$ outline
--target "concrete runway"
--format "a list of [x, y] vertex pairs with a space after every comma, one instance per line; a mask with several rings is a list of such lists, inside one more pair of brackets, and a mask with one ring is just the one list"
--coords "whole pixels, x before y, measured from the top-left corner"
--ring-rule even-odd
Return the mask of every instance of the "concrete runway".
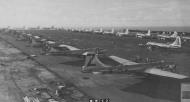
[[37, 48], [27, 47], [27, 43], [22, 41], [17, 41], [11, 36], [3, 34], [0, 34], [1, 37], [15, 46], [25, 53], [30, 54], [28, 55], [33, 54], [37, 55], [37, 57], [33, 58], [40, 63], [48, 67], [51, 71], [55, 73], [62, 78], [72, 83], [88, 95], [98, 99], [103, 98], [110, 98], [110, 102], [127, 102], [125, 101], [134, 102], [178, 102], [179, 100], [180, 95], [179, 88], [179, 82], [175, 80], [163, 78], [156, 77], [152, 77], [148, 79], [142, 79], [141, 77], [132, 75], [124, 74], [111, 74], [97, 75], [86, 73], [85, 74], [80, 72], [81, 67], [83, 64], [83, 60], [77, 58], [62, 56], [43, 56], [39, 54], [41, 49]]
[[[0, 91], [0, 102], [24, 102], [22, 98], [31, 99], [37, 99], [41, 102], [47, 102], [48, 98], [54, 99], [60, 102], [65, 102], [64, 99], [67, 102], [87, 102], [90, 97], [79, 90], [73, 85], [64, 80], [63, 80], [56, 75], [56, 72], [55, 74], [50, 71], [44, 66], [43, 66], [34, 60], [33, 60], [16, 48], [12, 46], [8, 43], [2, 39], [0, 39]], [[64, 91], [63, 93], [61, 90], [61, 94], [57, 95], [55, 94], [58, 86], [57, 85], [58, 81], [60, 84], [60, 82], [65, 84]], [[34, 88], [41, 89], [48, 90], [48, 92], [33, 90]], [[25, 98], [28, 97], [30, 98]]]

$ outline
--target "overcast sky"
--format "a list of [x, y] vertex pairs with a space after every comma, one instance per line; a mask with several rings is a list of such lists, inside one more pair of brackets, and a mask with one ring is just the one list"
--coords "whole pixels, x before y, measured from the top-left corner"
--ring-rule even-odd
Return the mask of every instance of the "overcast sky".
[[0, 26], [9, 26], [7, 25], [14, 26], [49, 26], [53, 25], [58, 26], [190, 26], [190, 0], [0, 0]]

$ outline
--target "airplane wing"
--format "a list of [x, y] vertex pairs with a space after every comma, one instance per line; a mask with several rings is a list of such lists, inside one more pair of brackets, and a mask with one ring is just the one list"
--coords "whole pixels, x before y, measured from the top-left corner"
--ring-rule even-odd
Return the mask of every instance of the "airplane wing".
[[137, 35], [142, 36], [145, 34], [139, 33], [135, 34]]
[[55, 44], [55, 42], [53, 41], [47, 41], [48, 44]]
[[165, 38], [172, 38], [168, 35], [164, 35], [162, 34], [163, 35], [158, 35], [158, 37]]
[[32, 34], [25, 34], [28, 36], [32, 36]]
[[58, 46], [61, 47], [65, 47], [72, 51], [77, 50], [81, 50], [77, 48], [75, 48], [75, 47], [63, 44], [62, 44]]
[[[133, 62], [124, 59], [116, 56], [109, 56], [109, 58], [114, 60], [115, 61], [123, 64], [124, 65], [113, 66], [109, 66], [101, 62], [98, 58], [98, 56], [87, 56], [85, 62], [86, 63], [84, 66], [87, 70], [87, 68], [90, 64], [93, 65], [98, 65], [98, 68], [88, 68], [89, 71], [93, 71], [106, 72], [117, 72], [134, 71], [138, 71], [138, 72], [150, 74], [155, 75], [166, 77], [174, 78], [177, 79], [181, 79], [188, 78], [187, 76], [174, 73], [167, 71], [162, 70], [151, 66], [151, 65], [148, 64], [148, 65], [145, 64], [143, 65]], [[93, 59], [90, 58], [94, 57], [93, 58]]]
[[140, 63], [133, 62], [129, 60], [125, 59], [115, 56], [110, 56], [108, 57], [115, 61], [123, 65], [136, 65]]
[[39, 39], [41, 37], [38, 36], [34, 36], [35, 39]]
[[146, 69], [144, 72], [149, 74], [161, 76], [173, 78], [179, 79], [183, 79], [188, 78], [187, 76], [174, 73], [166, 71], [160, 70], [162, 69], [153, 68], [149, 68], [150, 69]]
[[171, 47], [167, 44], [160, 43], [154, 42], [147, 42], [146, 45], [150, 45], [155, 46], [168, 48]]

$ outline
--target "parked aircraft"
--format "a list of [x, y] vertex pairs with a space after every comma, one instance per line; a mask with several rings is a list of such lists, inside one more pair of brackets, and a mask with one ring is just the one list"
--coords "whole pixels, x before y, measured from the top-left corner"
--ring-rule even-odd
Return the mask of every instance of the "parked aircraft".
[[87, 53], [88, 52], [93, 53], [104, 54], [105, 50], [100, 48], [96, 48], [80, 49], [69, 45], [63, 44], [58, 44], [55, 42], [51, 41], [47, 41], [47, 42], [44, 49], [42, 50], [44, 51], [46, 55], [63, 55], [68, 56], [66, 55], [81, 57], [79, 56], [84, 56], [86, 52]]
[[96, 33], [101, 34], [103, 33], [103, 29], [101, 28], [99, 30], [95, 30], [92, 32]]
[[114, 29], [111, 29], [111, 31], [103, 31], [103, 34], [114, 34]]
[[116, 36], [122, 37], [120, 36], [128, 35], [129, 34], [129, 30], [127, 29], [126, 28], [125, 32], [118, 32], [117, 31]]
[[28, 33], [30, 34], [26, 34], [25, 37], [25, 39], [28, 41], [30, 41], [32, 37], [32, 34]]
[[174, 49], [179, 48], [181, 48], [181, 39], [178, 35], [173, 43], [163, 43], [151, 42], [147, 42], [146, 45], [152, 47], [152, 46], [164, 48], [176, 48]]
[[137, 33], [136, 36], [138, 38], [150, 37], [151, 35], [151, 33], [150, 28], [146, 34], [141, 33]]
[[145, 63], [138, 63], [127, 60], [116, 56], [108, 56], [109, 59], [114, 61], [120, 64], [116, 65], [112, 65], [104, 64], [104, 63], [100, 61], [98, 54], [92, 54], [90, 53], [86, 55], [84, 66], [82, 68], [82, 72], [111, 72], [109, 73], [117, 72], [121, 72], [136, 73], [147, 74], [160, 76], [174, 78], [178, 79], [182, 79], [187, 78], [187, 76], [178, 74], [168, 71], [155, 67], [161, 64], [163, 64], [163, 62], [159, 62]]
[[160, 39], [163, 40], [168, 39], [175, 38], [179, 35], [178, 34], [175, 30], [174, 33], [171, 35], [164, 34], [158, 35], [156, 36]]
[[31, 36], [30, 41], [30, 46], [33, 47], [39, 47], [43, 46], [43, 45], [46, 40], [47, 39], [44, 39], [39, 36]]
[[43, 39], [39, 36], [33, 36], [32, 34], [20, 33], [21, 34], [17, 35], [17, 39], [15, 39], [21, 41], [25, 41], [29, 42], [29, 46], [34, 47], [40, 47], [42, 44], [44, 39]]
[[88, 33], [92, 32], [92, 29], [90, 28], [86, 29], [85, 29], [82, 31]]
[[190, 36], [182, 36], [182, 40], [185, 41], [190, 41]]
[[29, 41], [29, 43], [32, 36], [32, 34], [20, 33], [17, 37], [16, 41], [17, 40], [22, 41]]
[[16, 39], [16, 40], [21, 41], [27, 40], [26, 39], [26, 33], [18, 33], [15, 35]]
[[182, 35], [181, 37], [183, 41], [190, 41], [190, 37], [188, 33], [186, 32], [182, 32], [181, 36]]

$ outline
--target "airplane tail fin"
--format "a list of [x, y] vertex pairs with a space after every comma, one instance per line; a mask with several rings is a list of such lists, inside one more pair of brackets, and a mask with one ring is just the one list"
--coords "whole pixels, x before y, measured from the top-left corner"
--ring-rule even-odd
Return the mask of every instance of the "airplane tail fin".
[[149, 35], [150, 37], [151, 33], [150, 28], [147, 33], [147, 35]]
[[128, 34], [129, 32], [129, 30], [127, 28], [125, 31], [125, 34]]
[[103, 30], [104, 29], [100, 28], [100, 32], [103, 32]]
[[174, 38], [178, 36], [178, 34], [175, 30], [174, 33], [170, 36], [173, 37], [174, 37]]
[[111, 33], [114, 33], [114, 29], [113, 30], [112, 28]]
[[181, 38], [178, 36], [177, 36], [175, 41], [171, 44], [170, 45], [178, 47], [181, 47]]
[[91, 53], [87, 53], [85, 56], [84, 66], [83, 64], [82, 69], [82, 71], [84, 71], [88, 70], [90, 66], [93, 67], [91, 66], [104, 67], [109, 67], [109, 66], [101, 62], [98, 57], [98, 54]]

